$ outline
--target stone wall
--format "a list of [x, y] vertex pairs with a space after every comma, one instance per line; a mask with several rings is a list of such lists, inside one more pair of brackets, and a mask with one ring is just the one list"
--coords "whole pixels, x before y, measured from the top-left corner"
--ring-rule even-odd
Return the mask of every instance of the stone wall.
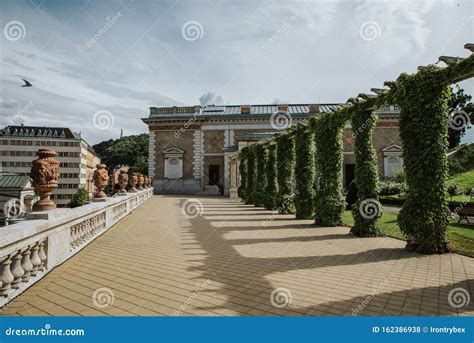
[[207, 130], [205, 131], [204, 132], [204, 153], [223, 153], [222, 148], [224, 147], [224, 143], [225, 131], [223, 130]]
[[176, 131], [156, 131], [155, 140], [155, 178], [164, 178], [164, 158], [163, 151], [169, 148], [174, 147], [180, 148], [184, 151], [183, 158], [183, 178], [188, 179], [193, 178], [193, 136], [194, 130], [182, 131], [178, 135]]

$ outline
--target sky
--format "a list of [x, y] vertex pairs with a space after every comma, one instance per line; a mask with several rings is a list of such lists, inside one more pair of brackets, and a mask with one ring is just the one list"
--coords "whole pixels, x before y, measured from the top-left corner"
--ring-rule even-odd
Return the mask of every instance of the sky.
[[[100, 1], [2, 0], [0, 4], [1, 35], [0, 40], [0, 126], [14, 124], [64, 126], [72, 128], [91, 144], [121, 136], [147, 132], [147, 127], [140, 119], [148, 116], [150, 107], [181, 105], [289, 103], [342, 103], [351, 97], [375, 87], [382, 87], [384, 81], [393, 80], [402, 72], [415, 72], [418, 66], [437, 62], [439, 55], [467, 57], [470, 53], [463, 46], [474, 41], [474, 1], [231, 1], [213, 0], [173, 1], [104, 0]], [[460, 83], [468, 94], [474, 95], [474, 80]], [[470, 130], [463, 141], [474, 141], [474, 130]], [[31, 82], [33, 87], [22, 87], [22, 78]]]

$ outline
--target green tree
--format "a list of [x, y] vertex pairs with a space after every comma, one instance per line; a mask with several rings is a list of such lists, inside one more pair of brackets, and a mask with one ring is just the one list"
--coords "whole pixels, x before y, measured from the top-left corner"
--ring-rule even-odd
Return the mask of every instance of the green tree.
[[471, 95], [466, 94], [464, 90], [458, 85], [451, 86], [451, 96], [448, 102], [448, 110], [451, 116], [452, 114], [450, 125], [448, 125], [448, 141], [449, 145], [448, 148], [451, 149], [459, 145], [462, 137], [463, 137], [466, 131], [467, 125], [465, 125], [469, 118], [470, 124], [474, 123], [474, 104], [470, 102], [472, 98]]
[[278, 173], [277, 171], [278, 179], [278, 197], [277, 197], [279, 213], [283, 214], [294, 213], [295, 209], [294, 208], [294, 175], [295, 153], [295, 144], [294, 139], [287, 134], [277, 137], [277, 153]]
[[138, 172], [147, 175], [148, 163], [148, 134], [142, 134], [138, 135], [135, 135], [123, 137], [119, 139], [104, 141], [93, 146], [94, 150], [100, 155], [104, 164], [111, 168], [118, 165], [124, 164], [129, 166], [133, 172]]
[[73, 208], [77, 207], [82, 206], [88, 201], [89, 201], [89, 196], [88, 191], [84, 188], [78, 188], [76, 192], [74, 194], [72, 198], [70, 203], [70, 207]]
[[266, 146], [262, 144], [258, 144], [256, 147], [256, 178], [255, 191], [254, 202], [255, 206], [263, 206], [266, 196], [265, 189], [266, 191], [267, 181], [266, 166], [268, 158], [268, 150]]

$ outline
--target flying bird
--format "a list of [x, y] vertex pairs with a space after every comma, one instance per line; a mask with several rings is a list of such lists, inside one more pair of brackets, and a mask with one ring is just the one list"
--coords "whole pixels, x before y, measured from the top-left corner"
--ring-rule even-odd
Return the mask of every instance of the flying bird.
[[21, 79], [26, 83], [21, 87], [31, 87], [32, 85], [30, 82], [24, 79]]

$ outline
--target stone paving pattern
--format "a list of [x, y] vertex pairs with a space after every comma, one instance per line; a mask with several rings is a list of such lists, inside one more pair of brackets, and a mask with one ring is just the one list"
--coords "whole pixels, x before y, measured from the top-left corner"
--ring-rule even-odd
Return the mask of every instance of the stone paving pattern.
[[[238, 315], [353, 315], [360, 304], [358, 315], [474, 315], [474, 259], [455, 254], [425, 256], [406, 251], [404, 242], [390, 238], [357, 238], [350, 236], [346, 227], [315, 227], [310, 220], [295, 220], [292, 215], [282, 215], [220, 197], [199, 197], [205, 209], [203, 215], [193, 219], [186, 218], [180, 210], [186, 196], [154, 196], [72, 258], [53, 270], [41, 280], [0, 311], [2, 315], [34, 315], [129, 316], [194, 315], [203, 316]], [[471, 302], [467, 306], [457, 309], [448, 304], [448, 294], [455, 287], [462, 287], [471, 294]], [[279, 308], [272, 306], [270, 299], [272, 291], [282, 287], [291, 291], [292, 302], [285, 307]], [[93, 301], [93, 293], [101, 292], [104, 287], [113, 292], [113, 304], [96, 306]]]

